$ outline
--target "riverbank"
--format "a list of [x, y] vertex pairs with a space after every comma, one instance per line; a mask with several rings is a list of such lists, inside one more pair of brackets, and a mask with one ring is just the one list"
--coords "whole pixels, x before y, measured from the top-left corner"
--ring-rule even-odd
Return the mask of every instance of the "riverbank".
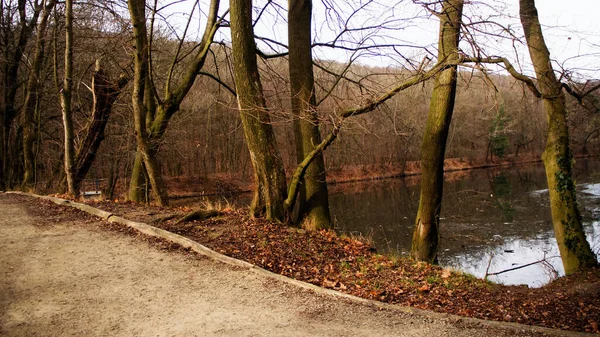
[[[204, 177], [171, 177], [166, 180], [171, 197], [175, 199], [206, 196], [216, 196], [228, 198], [239, 194], [252, 192], [253, 182], [251, 177], [245, 178], [237, 174], [212, 174]], [[409, 161], [402, 163], [371, 165], [357, 165], [331, 169], [327, 173], [327, 181], [329, 185], [335, 185], [365, 181], [404, 177], [409, 178], [414, 177], [416, 183], [421, 172], [420, 167], [420, 161]], [[519, 156], [508, 156], [504, 158], [495, 158], [491, 160], [469, 160], [458, 158], [447, 158], [444, 163], [446, 179], [451, 181], [460, 179], [473, 170], [500, 167], [510, 167], [514, 166], [541, 163], [541, 159], [539, 155], [523, 154]], [[584, 155], [577, 155], [575, 159], [592, 158], [596, 156]], [[289, 171], [288, 177], [294, 172]]]
[[[246, 261], [276, 273], [321, 286], [364, 298], [439, 312], [491, 320], [521, 323], [568, 330], [599, 333], [598, 326], [600, 319], [600, 268], [559, 279], [543, 287], [534, 289], [523, 286], [507, 286], [490, 283], [462, 273], [394, 256], [379, 255], [368, 243], [358, 238], [339, 236], [330, 231], [308, 232], [275, 224], [259, 219], [249, 218], [244, 210], [234, 209], [226, 210], [218, 217], [196, 222], [178, 224], [175, 220], [191, 210], [185, 207], [177, 208], [148, 207], [129, 203], [95, 202], [94, 206], [133, 220], [151, 223], [156, 226], [187, 237], [223, 254]], [[160, 221], [169, 215], [174, 215], [173, 219]]]
[[3, 243], [0, 261], [0, 335], [18, 337], [45, 336], [251, 336], [409, 336], [470, 337], [474, 336], [523, 337], [564, 336], [563, 331], [471, 320], [405, 308], [333, 296], [325, 290], [312, 291], [286, 279], [252, 267], [235, 267], [186, 249], [169, 241], [143, 235], [126, 227], [117, 226], [70, 207], [59, 207], [31, 197], [0, 193], [0, 237]]

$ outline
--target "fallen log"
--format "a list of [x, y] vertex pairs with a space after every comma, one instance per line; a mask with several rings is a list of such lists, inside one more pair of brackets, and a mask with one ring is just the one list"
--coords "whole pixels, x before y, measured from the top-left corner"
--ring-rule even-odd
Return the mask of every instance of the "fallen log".
[[175, 218], [178, 216], [175, 214], [170, 214], [172, 215], [168, 215], [161, 217], [156, 218], [150, 221], [151, 224], [154, 224], [164, 222]]
[[175, 224], [179, 224], [196, 220], [204, 220], [213, 217], [218, 216], [222, 213], [216, 210], [204, 210], [200, 209], [202, 210], [197, 210], [189, 213], [177, 221], [176, 220]]

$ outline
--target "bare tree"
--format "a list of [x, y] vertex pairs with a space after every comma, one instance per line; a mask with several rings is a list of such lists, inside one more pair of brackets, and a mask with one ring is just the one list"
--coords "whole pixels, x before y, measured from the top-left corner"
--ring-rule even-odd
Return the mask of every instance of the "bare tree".
[[63, 86], [60, 93], [61, 99], [62, 114], [64, 133], [64, 167], [67, 183], [67, 193], [73, 197], [77, 197], [78, 192], [74, 176], [74, 139], [72, 109], [72, 88], [73, 66], [73, 4], [72, 0], [66, 0], [65, 5], [65, 42], [64, 71]]
[[116, 80], [109, 77], [102, 67], [101, 59], [96, 59], [95, 68], [92, 79], [91, 88], [93, 96], [93, 100], [90, 112], [90, 118], [83, 132], [82, 139], [75, 153], [73, 164], [73, 177], [75, 190], [78, 191], [82, 182], [86, 176], [94, 161], [101, 144], [105, 137], [105, 130], [111, 114], [113, 106], [121, 92], [129, 80], [128, 75], [122, 74]]
[[281, 222], [286, 220], [288, 216], [283, 204], [286, 196], [286, 180], [282, 162], [276, 142], [265, 100], [258, 70], [252, 22], [252, 0], [232, 0], [230, 4], [233, 57], [233, 64], [238, 102], [241, 118], [254, 172], [255, 187], [251, 207], [251, 213], [255, 216], [264, 215], [267, 219]]
[[45, 44], [47, 27], [49, 18], [56, 3], [54, 0], [49, 0], [48, 2], [44, 2], [41, 20], [37, 28], [37, 33], [35, 45], [35, 53], [32, 66], [27, 85], [25, 100], [22, 111], [22, 119], [21, 124], [23, 132], [23, 153], [24, 173], [21, 187], [26, 190], [33, 189], [36, 178], [36, 171], [33, 144], [36, 137], [36, 129], [35, 116], [39, 106], [39, 101], [41, 93], [42, 82], [40, 76], [42, 69], [45, 51]]
[[557, 78], [553, 70], [549, 52], [544, 39], [534, 0], [520, 0], [520, 17], [531, 58], [536, 74], [539, 93], [543, 101], [548, 121], [548, 131], [546, 147], [542, 156], [545, 167], [549, 190], [552, 215], [555, 233], [566, 274], [570, 274], [578, 270], [598, 265], [597, 260], [586, 239], [581, 222], [581, 216], [577, 206], [575, 186], [572, 177], [572, 154], [569, 144], [569, 132], [567, 122], [567, 113], [564, 93], [562, 91], [563, 86]]
[[[290, 92], [293, 112], [295, 116], [295, 138], [298, 164], [322, 141], [319, 129], [319, 119], [316, 109], [316, 102], [314, 84], [311, 32], [312, 0], [290, 0], [288, 16], [289, 58]], [[299, 220], [304, 228], [313, 229], [327, 228], [331, 227], [325, 166], [322, 153], [313, 160], [307, 169], [300, 188], [298, 200], [299, 214]]]
[[20, 111], [17, 100], [17, 94], [22, 83], [19, 78], [20, 70], [25, 49], [30, 38], [37, 25], [38, 19], [43, 7], [40, 2], [36, 1], [29, 3], [25, 0], [17, 0], [8, 2], [2, 1], [0, 15], [2, 34], [2, 56], [4, 61], [2, 67], [2, 100], [0, 108], [0, 119], [2, 123], [2, 131], [0, 149], [0, 189], [11, 187], [14, 179], [21, 179], [20, 168], [22, 161], [16, 149], [21, 148], [21, 134], [15, 135], [16, 141], [13, 147], [10, 146], [11, 128], [15, 119]]
[[[416, 259], [431, 262], [437, 262], [437, 251], [439, 239], [439, 220], [443, 190], [443, 184], [444, 160], [448, 133], [453, 112], [457, 81], [457, 67], [453, 66], [437, 74], [435, 78], [434, 87], [431, 99], [430, 108], [421, 151], [421, 190], [419, 207], [416, 218], [412, 244], [411, 256]], [[463, 0], [444, 0], [442, 11], [439, 15], [440, 23], [438, 50], [438, 60], [458, 61], [459, 57], [458, 49], [462, 12], [464, 4]]]
[[157, 202], [162, 205], [168, 204], [168, 197], [165, 185], [162, 176], [159, 171], [158, 161], [151, 151], [146, 127], [147, 107], [144, 100], [146, 88], [147, 80], [149, 76], [149, 47], [147, 34], [145, 10], [145, 0], [128, 0], [128, 6], [133, 28], [133, 32], [135, 44], [133, 93], [132, 94], [134, 121], [138, 155], [145, 166], [150, 182], [153, 187], [153, 194]]
[[[177, 49], [166, 76], [165, 92], [164, 97], [159, 97], [154, 80], [153, 70], [151, 67], [152, 55], [149, 43], [151, 42], [148, 36], [144, 37], [146, 48], [148, 68], [144, 86], [143, 99], [146, 110], [144, 132], [145, 141], [148, 145], [148, 153], [144, 156], [139, 150], [136, 156], [131, 179], [129, 193], [129, 199], [138, 202], [142, 201], [142, 189], [144, 174], [144, 169], [150, 175], [148, 168], [141, 160], [146, 156], [158, 163], [157, 155], [160, 144], [168, 126], [170, 120], [180, 108], [182, 102], [192, 87], [196, 79], [201, 73], [215, 35], [222, 22], [222, 18], [218, 18], [219, 0], [212, 0], [210, 4], [204, 33], [200, 42], [195, 46], [191, 61], [186, 67], [181, 80], [173, 86], [175, 66], [181, 61], [181, 49], [185, 42], [185, 35], [178, 41]], [[153, 189], [163, 189], [158, 194], [164, 196], [156, 202], [165, 205], [169, 202], [166, 188], [157, 186], [151, 183]], [[161, 174], [158, 165], [154, 174]], [[149, 178], [156, 180], [163, 180], [157, 177]], [[188, 25], [193, 18], [190, 14]], [[144, 35], [149, 33], [145, 30]]]

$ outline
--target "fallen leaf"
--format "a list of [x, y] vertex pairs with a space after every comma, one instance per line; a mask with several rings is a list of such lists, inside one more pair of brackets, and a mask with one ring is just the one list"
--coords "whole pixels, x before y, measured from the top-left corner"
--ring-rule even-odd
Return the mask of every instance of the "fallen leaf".
[[329, 280], [325, 278], [322, 283], [322, 286], [328, 288], [334, 288], [336, 286], [337, 282], [335, 281], [329, 281]]
[[441, 275], [442, 278], [445, 279], [450, 277], [451, 275], [451, 271], [448, 269], [444, 269]]

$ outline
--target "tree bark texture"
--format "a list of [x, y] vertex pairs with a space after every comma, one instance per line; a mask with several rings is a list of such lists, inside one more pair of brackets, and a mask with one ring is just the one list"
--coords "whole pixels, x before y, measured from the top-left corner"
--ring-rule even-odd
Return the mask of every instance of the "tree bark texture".
[[[39, 16], [42, 10], [43, 6], [36, 6], [31, 13], [27, 13], [27, 0], [17, 0], [17, 8], [19, 20], [16, 24], [7, 16], [6, 30], [2, 35], [3, 39], [0, 43], [4, 44], [5, 51], [3, 57], [4, 62], [2, 66], [4, 75], [2, 90], [3, 98], [0, 103], [0, 120], [2, 123], [2, 137], [0, 147], [0, 189], [12, 188], [14, 180], [21, 179], [23, 157], [20, 152], [23, 144], [22, 139], [22, 129], [20, 125], [17, 125], [15, 135], [15, 146], [11, 146], [11, 130], [16, 117], [22, 111], [17, 108], [16, 99], [18, 90], [21, 85], [18, 76], [24, 52], [27, 44], [37, 24]], [[12, 44], [10, 30], [15, 26], [19, 26], [19, 34], [14, 48], [9, 48]]]
[[144, 97], [145, 87], [146, 81], [149, 74], [149, 46], [147, 36], [145, 9], [145, 0], [128, 0], [128, 6], [132, 22], [135, 45], [134, 62], [134, 79], [132, 96], [135, 132], [136, 134], [137, 150], [142, 157], [144, 165], [150, 182], [152, 186], [153, 195], [157, 203], [163, 206], [168, 205], [168, 195], [160, 172], [160, 168], [157, 160], [150, 148], [146, 126], [146, 109]]
[[[312, 16], [312, 0], [290, 0], [288, 17], [289, 55], [289, 68], [292, 110], [295, 118], [294, 126], [297, 160], [299, 165], [308, 156], [322, 140], [319, 128], [318, 114], [315, 108], [316, 104], [312, 58], [311, 20]], [[299, 221], [303, 228], [310, 230], [332, 227], [329, 207], [325, 165], [322, 153], [319, 153], [308, 167], [301, 183], [298, 199]]]
[[144, 194], [145, 186], [147, 183], [145, 177], [145, 169], [143, 163], [143, 158], [140, 152], [136, 150], [136, 153], [132, 169], [131, 178], [129, 186], [128, 196], [128, 200], [139, 203], [145, 202], [147, 198]]
[[93, 103], [90, 120], [87, 126], [84, 134], [84, 138], [77, 150], [74, 161], [74, 179], [75, 189], [79, 190], [80, 184], [86, 176], [96, 157], [97, 152], [104, 138], [104, 132], [109, 119], [112, 108], [122, 89], [128, 81], [125, 76], [121, 76], [115, 84], [102, 69], [100, 60], [97, 60], [94, 74], [92, 80]]
[[33, 190], [36, 179], [36, 167], [34, 149], [34, 144], [36, 137], [36, 112], [38, 112], [38, 104], [40, 96], [40, 89], [41, 85], [40, 76], [43, 64], [45, 49], [45, 43], [48, 20], [56, 2], [54, 0], [50, 0], [44, 6], [42, 17], [38, 26], [38, 33], [36, 37], [35, 48], [35, 52], [29, 77], [27, 84], [25, 99], [22, 110], [22, 119], [21, 123], [23, 135], [23, 161], [24, 165], [23, 178], [21, 186], [23, 190]]
[[68, 194], [75, 198], [79, 194], [76, 188], [74, 178], [74, 137], [72, 115], [72, 98], [73, 54], [73, 0], [66, 0], [65, 13], [65, 41], [64, 72], [63, 87], [61, 93], [61, 100], [64, 135], [64, 167], [67, 183], [67, 190]]
[[[437, 263], [437, 253], [439, 241], [439, 221], [443, 190], [443, 181], [444, 161], [447, 138], [454, 106], [457, 80], [457, 67], [453, 66], [444, 70], [435, 76], [434, 84], [421, 152], [421, 182], [420, 201], [413, 235], [411, 256], [416, 259], [433, 263]], [[439, 15], [440, 21], [440, 29], [438, 47], [438, 61], [455, 62], [459, 59], [458, 48], [463, 4], [463, 0], [443, 0], [443, 12]]]
[[267, 219], [277, 221], [285, 221], [288, 215], [284, 207], [284, 202], [286, 198], [286, 180], [282, 160], [280, 156], [263, 93], [258, 69], [252, 22], [252, 0], [231, 0], [230, 6], [234, 75], [239, 109], [249, 152], [254, 171], [255, 186], [251, 210], [252, 215], [257, 216], [264, 215]]
[[[150, 199], [148, 193], [150, 189], [149, 182], [147, 178], [148, 175], [143, 160], [143, 155], [137, 149], [134, 161], [130, 182], [128, 200], [140, 203], [144, 202], [147, 203]], [[150, 77], [146, 77], [144, 88], [144, 103], [146, 116], [145, 119], [146, 128], [148, 131], [156, 115], [157, 105], [156, 98], [154, 94], [153, 82], [151, 81]], [[155, 152], [158, 153], [158, 142], [152, 142], [148, 140], [150, 146], [148, 150], [153, 152], [149, 155], [155, 156]], [[149, 134], [147, 138], [151, 138]]]
[[550, 54], [544, 40], [534, 0], [520, 0], [520, 17], [528, 46], [530, 56], [534, 67], [548, 122], [548, 131], [546, 147], [542, 155], [547, 177], [554, 230], [566, 274], [571, 274], [577, 270], [599, 265], [586, 239], [581, 222], [581, 217], [576, 201], [575, 185], [572, 178], [572, 155], [570, 147], [565, 99], [561, 84], [557, 79], [551, 64]]

